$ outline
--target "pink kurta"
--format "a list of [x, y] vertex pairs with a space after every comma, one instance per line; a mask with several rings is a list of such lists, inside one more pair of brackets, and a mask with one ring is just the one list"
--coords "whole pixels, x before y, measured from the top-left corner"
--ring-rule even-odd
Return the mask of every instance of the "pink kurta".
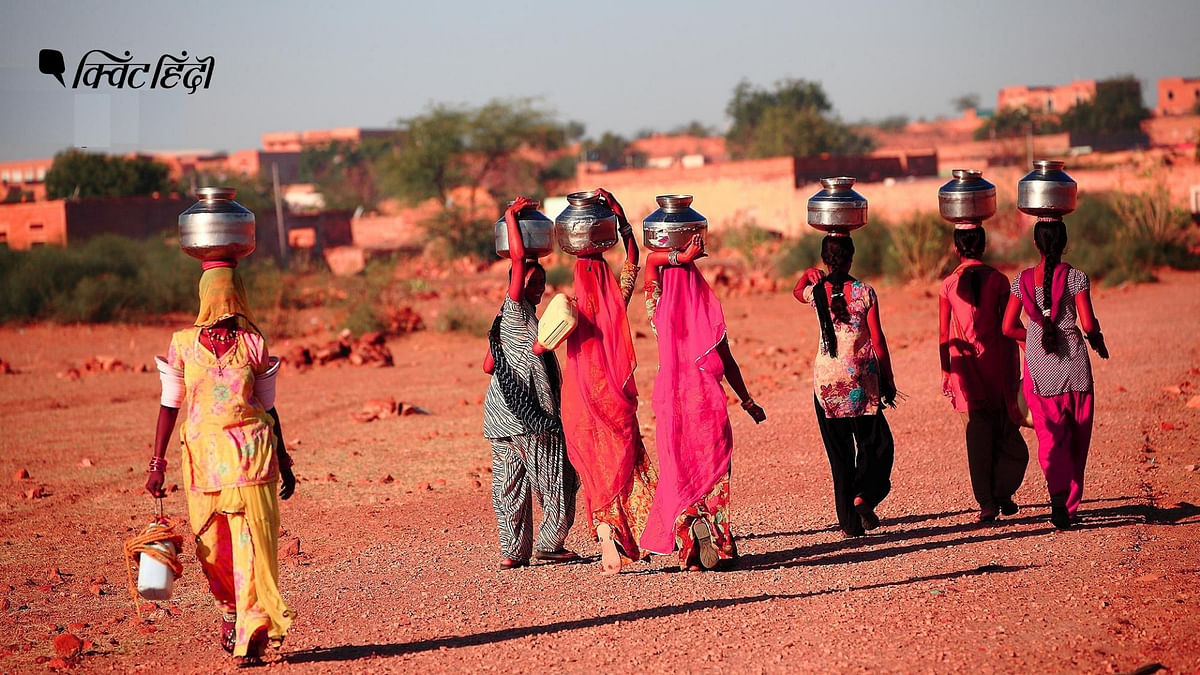
[[[951, 310], [950, 343], [950, 371], [949, 386], [954, 409], [959, 412], [974, 410], [1006, 410], [1008, 397], [1014, 396], [1018, 370], [1016, 343], [1002, 334], [1002, 321], [1009, 295], [1009, 283], [1004, 274], [978, 261], [970, 260], [963, 263], [943, 282], [940, 293], [949, 303]], [[982, 275], [978, 299], [971, 299], [970, 280], [961, 278], [968, 268], [974, 268], [974, 273]]]

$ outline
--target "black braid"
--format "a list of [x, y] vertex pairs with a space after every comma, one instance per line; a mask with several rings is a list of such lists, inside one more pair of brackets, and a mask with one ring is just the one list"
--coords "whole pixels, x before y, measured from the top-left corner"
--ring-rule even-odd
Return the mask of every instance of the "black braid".
[[[494, 374], [497, 379], [501, 393], [507, 407], [525, 426], [531, 433], [540, 434], [562, 434], [561, 419], [547, 412], [542, 408], [535, 391], [531, 373], [530, 382], [520, 382], [504, 354], [500, 339], [501, 316], [497, 316], [489, 332], [489, 341], [494, 363]], [[556, 382], [558, 377], [557, 363], [552, 354], [549, 361], [554, 363], [553, 376]]]
[[[848, 324], [851, 319], [844, 294], [844, 286], [847, 281], [855, 281], [849, 274], [849, 269], [853, 259], [854, 251], [853, 241], [849, 237], [828, 235], [822, 239], [822, 260], [830, 268], [830, 273], [816, 285], [813, 292], [814, 304], [817, 310], [822, 337], [827, 353], [832, 357], [837, 357], [837, 343], [833, 320]], [[832, 303], [826, 296], [825, 287], [831, 287]]]
[[1039, 308], [1043, 313], [1039, 318], [1042, 329], [1042, 346], [1047, 354], [1054, 354], [1058, 352], [1059, 340], [1057, 327], [1048, 312], [1053, 306], [1053, 284], [1054, 272], [1060, 263], [1062, 254], [1067, 243], [1067, 233], [1065, 225], [1060, 219], [1052, 221], [1039, 221], [1034, 228], [1034, 241], [1044, 260], [1043, 271], [1043, 298], [1044, 306]]
[[[954, 243], [956, 250], [960, 257], [970, 259], [981, 259], [986, 247], [986, 233], [982, 226], [973, 228], [954, 231]], [[970, 292], [970, 299], [972, 304], [978, 304], [983, 282], [985, 270], [981, 267], [974, 267], [964, 271], [959, 280], [959, 285], [956, 290], [960, 297], [967, 297], [963, 292], [962, 283], [967, 282]]]

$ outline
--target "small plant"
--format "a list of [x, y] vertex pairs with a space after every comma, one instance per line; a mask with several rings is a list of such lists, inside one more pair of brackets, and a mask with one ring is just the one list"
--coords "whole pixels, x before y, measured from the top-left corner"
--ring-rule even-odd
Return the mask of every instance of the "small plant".
[[769, 255], [769, 250], [780, 240], [780, 235], [758, 226], [755, 221], [751, 220], [739, 225], [726, 228], [717, 233], [710, 235], [711, 249], [730, 249], [738, 252], [746, 262], [753, 263]]
[[422, 223], [430, 239], [440, 242], [445, 256], [452, 258], [468, 257], [478, 260], [488, 260], [494, 258], [495, 239], [494, 222], [477, 218], [470, 218], [464, 208], [448, 208], [428, 218]]
[[479, 315], [456, 305], [450, 305], [440, 312], [434, 321], [434, 329], [439, 332], [461, 332], [477, 336], [486, 335], [492, 324], [487, 317]]
[[898, 279], [907, 280], [932, 281], [942, 277], [949, 270], [953, 252], [952, 241], [952, 227], [936, 214], [924, 213], [915, 215], [910, 219], [891, 229], [893, 255], [889, 265], [884, 268]]

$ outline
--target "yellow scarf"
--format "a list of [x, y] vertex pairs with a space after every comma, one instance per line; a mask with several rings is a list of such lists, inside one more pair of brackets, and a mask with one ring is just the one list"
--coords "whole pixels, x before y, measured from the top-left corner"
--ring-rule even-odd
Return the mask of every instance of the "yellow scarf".
[[200, 310], [194, 325], [201, 327], [211, 326], [217, 322], [232, 316], [240, 316], [248, 326], [254, 328], [244, 286], [241, 278], [234, 268], [220, 267], [204, 271], [199, 283]]

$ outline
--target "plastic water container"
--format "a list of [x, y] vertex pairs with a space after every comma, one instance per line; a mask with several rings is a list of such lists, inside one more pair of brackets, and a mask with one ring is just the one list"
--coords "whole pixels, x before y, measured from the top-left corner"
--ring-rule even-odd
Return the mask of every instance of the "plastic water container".
[[[174, 575], [173, 571], [155, 558], [143, 552], [139, 556], [139, 569], [137, 583], [137, 591], [144, 599], [153, 601], [170, 600], [173, 591]], [[170, 555], [175, 553], [173, 544], [166, 542], [159, 542], [149, 546]]]

